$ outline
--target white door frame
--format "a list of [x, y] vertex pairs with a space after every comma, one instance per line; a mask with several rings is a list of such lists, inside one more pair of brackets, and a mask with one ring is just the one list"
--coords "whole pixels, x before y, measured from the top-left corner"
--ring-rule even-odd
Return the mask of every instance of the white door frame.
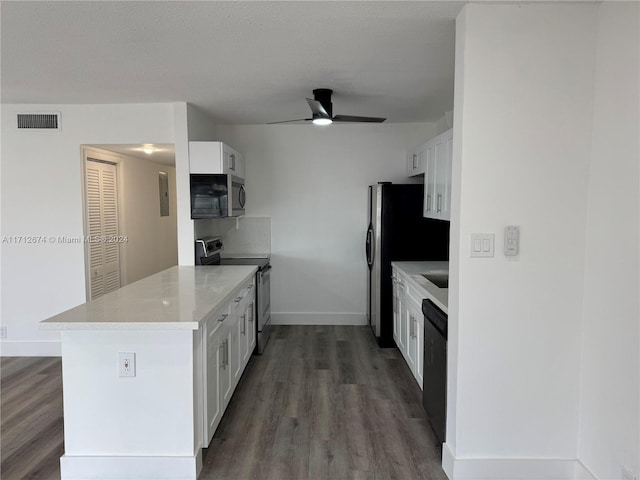
[[[116, 165], [116, 173], [118, 185], [117, 193], [118, 209], [118, 230], [120, 235], [123, 235], [122, 228], [124, 215], [123, 208], [122, 186], [123, 184], [121, 164], [124, 158], [117, 153], [111, 152], [87, 145], [81, 145], [81, 162], [83, 221], [83, 239], [87, 238], [89, 234], [88, 218], [86, 164], [92, 159]], [[89, 245], [85, 240], [84, 245], [85, 300], [88, 302], [91, 297], [91, 280], [89, 254]], [[126, 265], [126, 255], [121, 243], [119, 246], [119, 265], [121, 286], [127, 284], [125, 263]]]

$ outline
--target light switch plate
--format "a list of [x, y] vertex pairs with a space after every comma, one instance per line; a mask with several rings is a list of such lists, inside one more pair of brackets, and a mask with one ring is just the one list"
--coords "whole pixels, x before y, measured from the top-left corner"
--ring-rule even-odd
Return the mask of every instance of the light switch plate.
[[515, 225], [509, 225], [505, 227], [504, 236], [504, 256], [514, 256], [518, 255], [519, 251], [519, 235], [520, 237], [519, 227]]
[[135, 353], [123, 352], [119, 352], [119, 361], [118, 365], [119, 373], [119, 377], [135, 377]]
[[493, 233], [472, 233], [471, 236], [471, 257], [494, 257], [495, 236]]

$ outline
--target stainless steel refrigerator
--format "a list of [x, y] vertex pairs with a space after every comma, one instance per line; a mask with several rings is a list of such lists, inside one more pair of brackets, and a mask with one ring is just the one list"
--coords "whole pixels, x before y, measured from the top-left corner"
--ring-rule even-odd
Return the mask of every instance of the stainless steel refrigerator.
[[449, 248], [449, 222], [423, 218], [423, 184], [403, 184], [379, 183], [369, 187], [368, 225], [365, 248], [368, 268], [367, 318], [380, 347], [394, 347], [393, 332], [391, 261], [407, 261], [448, 260]]

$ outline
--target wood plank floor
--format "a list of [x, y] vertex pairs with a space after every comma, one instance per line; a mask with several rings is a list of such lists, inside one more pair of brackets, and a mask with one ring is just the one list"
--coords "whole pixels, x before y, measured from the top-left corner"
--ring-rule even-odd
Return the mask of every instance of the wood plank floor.
[[[252, 357], [209, 448], [203, 451], [202, 480], [320, 480], [324, 479], [417, 480], [447, 480], [440, 466], [440, 452], [421, 406], [421, 392], [397, 349], [378, 349], [368, 327], [338, 326], [275, 326], [265, 354]], [[1, 453], [0, 476], [1, 480], [44, 479], [60, 479], [59, 458], [63, 453], [63, 433], [61, 363], [59, 358], [2, 358], [0, 363], [1, 401], [0, 449]]]
[[63, 452], [63, 421], [61, 359], [53, 357], [7, 357], [0, 360], [0, 450], [1, 454], [0, 473], [1, 480], [46, 479], [60, 479], [59, 459]]
[[202, 479], [241, 479], [290, 480], [355, 479], [447, 480], [440, 466], [440, 453], [422, 407], [422, 394], [398, 349], [379, 349], [368, 327], [340, 326], [276, 326], [264, 355], [252, 357], [209, 448], [204, 451]]

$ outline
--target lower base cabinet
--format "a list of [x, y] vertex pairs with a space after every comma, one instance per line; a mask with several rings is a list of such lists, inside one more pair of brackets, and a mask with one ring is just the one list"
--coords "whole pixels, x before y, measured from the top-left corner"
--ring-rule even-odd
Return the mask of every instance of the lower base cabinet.
[[255, 320], [255, 287], [253, 282], [243, 286], [231, 303], [218, 310], [206, 323], [203, 334], [206, 339], [203, 343], [203, 365], [204, 397], [203, 448], [208, 446], [217, 428], [236, 387], [256, 345]]
[[424, 348], [424, 319], [422, 313], [421, 297], [418, 292], [414, 291], [402, 274], [394, 267], [392, 271], [393, 295], [393, 324], [394, 339], [405, 360], [421, 389], [423, 388]]

